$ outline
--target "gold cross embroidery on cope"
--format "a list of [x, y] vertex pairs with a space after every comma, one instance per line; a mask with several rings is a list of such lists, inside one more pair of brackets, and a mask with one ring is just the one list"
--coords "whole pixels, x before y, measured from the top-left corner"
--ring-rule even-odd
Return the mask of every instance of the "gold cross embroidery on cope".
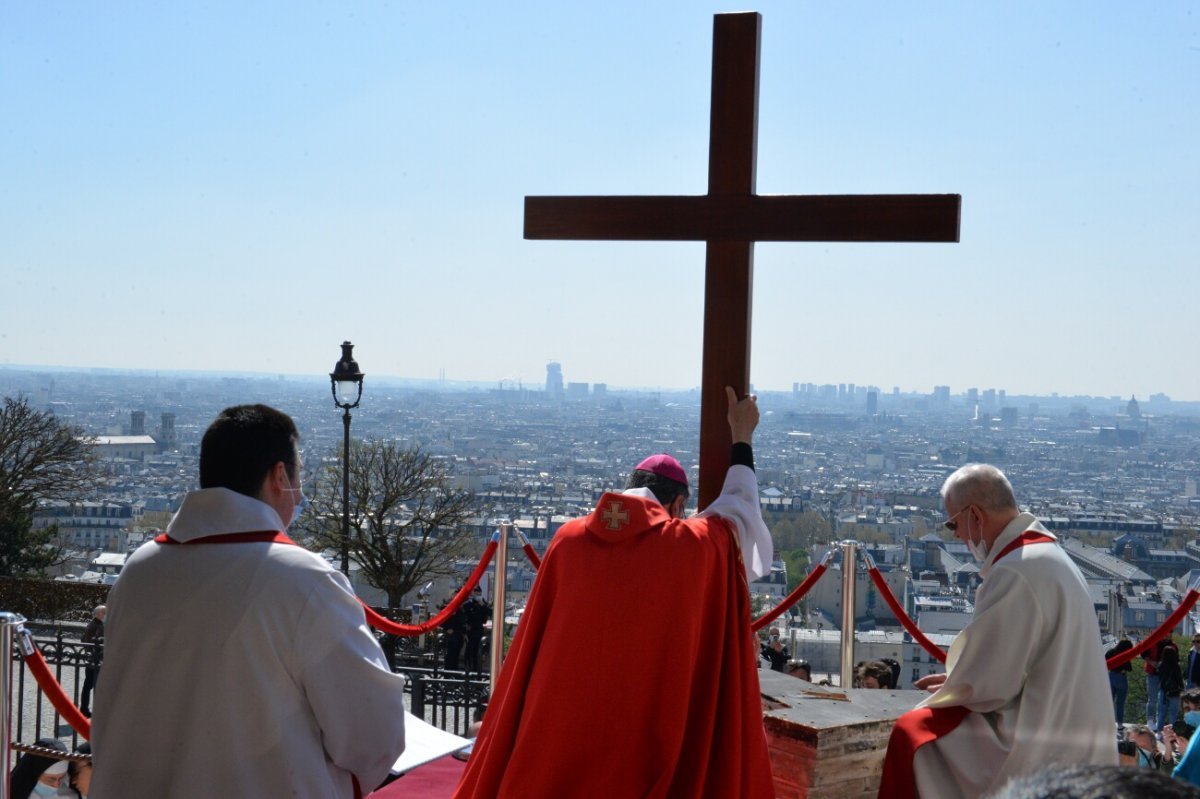
[[614, 531], [618, 531], [629, 522], [630, 518], [629, 513], [625, 511], [621, 502], [612, 501], [601, 514], [601, 519], [606, 523], [607, 529]]

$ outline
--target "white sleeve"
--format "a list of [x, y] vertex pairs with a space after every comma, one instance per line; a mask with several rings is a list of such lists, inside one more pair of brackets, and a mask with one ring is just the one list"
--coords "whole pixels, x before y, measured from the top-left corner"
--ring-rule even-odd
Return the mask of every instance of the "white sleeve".
[[391, 672], [381, 650], [365, 620], [364, 612], [342, 574], [334, 572], [322, 579], [309, 598], [298, 644], [304, 660], [304, 689], [316, 718], [326, 753], [334, 765], [357, 776], [364, 791], [368, 792], [383, 781], [404, 748], [403, 676]]
[[1037, 650], [1044, 645], [1047, 622], [1035, 593], [1024, 576], [1012, 568], [994, 568], [988, 576], [987, 591], [980, 597], [971, 622], [956, 636], [947, 657], [947, 678], [939, 690], [920, 704], [929, 707], [965, 706], [975, 712], [984, 713], [1000, 709], [1022, 693], [1031, 663], [1035, 662]]
[[738, 535], [748, 582], [770, 573], [773, 557], [773, 545], [770, 533], [762, 518], [756, 474], [754, 470], [744, 465], [734, 465], [729, 468], [720, 495], [697, 516], [717, 515], [732, 522]]

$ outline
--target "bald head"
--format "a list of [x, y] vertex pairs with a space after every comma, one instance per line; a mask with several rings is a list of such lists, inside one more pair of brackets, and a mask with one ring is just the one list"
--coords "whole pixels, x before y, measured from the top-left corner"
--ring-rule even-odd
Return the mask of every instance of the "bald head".
[[941, 497], [947, 506], [960, 507], [974, 505], [990, 513], [1001, 515], [1015, 515], [1019, 512], [1011, 484], [1003, 473], [995, 467], [988, 464], [970, 464], [960, 468], [947, 478], [941, 489]]

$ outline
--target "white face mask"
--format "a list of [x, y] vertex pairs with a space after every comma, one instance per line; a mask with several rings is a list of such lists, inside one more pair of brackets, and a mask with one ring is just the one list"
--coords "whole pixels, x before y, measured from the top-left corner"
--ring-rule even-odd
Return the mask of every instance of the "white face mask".
[[986, 562], [989, 552], [989, 548], [982, 537], [982, 531], [980, 531], [981, 539], [977, 542], [971, 537], [969, 532], [966, 544], [973, 557], [980, 563]]

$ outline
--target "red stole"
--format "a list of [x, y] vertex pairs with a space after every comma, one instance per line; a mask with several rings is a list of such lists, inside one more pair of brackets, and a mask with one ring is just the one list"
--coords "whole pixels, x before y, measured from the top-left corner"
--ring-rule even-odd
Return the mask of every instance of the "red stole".
[[[970, 712], [965, 706], [935, 707], [918, 708], [902, 715], [897, 721], [890, 736], [878, 795], [879, 799], [918, 799], [913, 766], [917, 749], [926, 744], [952, 732]], [[1015, 539], [1002, 549], [992, 563], [997, 563], [1012, 552], [1024, 546], [1042, 543], [1053, 543], [1055, 538], [1031, 529]]]
[[211, 535], [183, 542], [174, 539], [165, 533], [161, 534], [153, 539], [156, 544], [185, 545], [215, 543], [276, 543], [292, 545], [298, 545], [282, 531], [259, 531], [257, 532], [244, 532], [240, 533]]

